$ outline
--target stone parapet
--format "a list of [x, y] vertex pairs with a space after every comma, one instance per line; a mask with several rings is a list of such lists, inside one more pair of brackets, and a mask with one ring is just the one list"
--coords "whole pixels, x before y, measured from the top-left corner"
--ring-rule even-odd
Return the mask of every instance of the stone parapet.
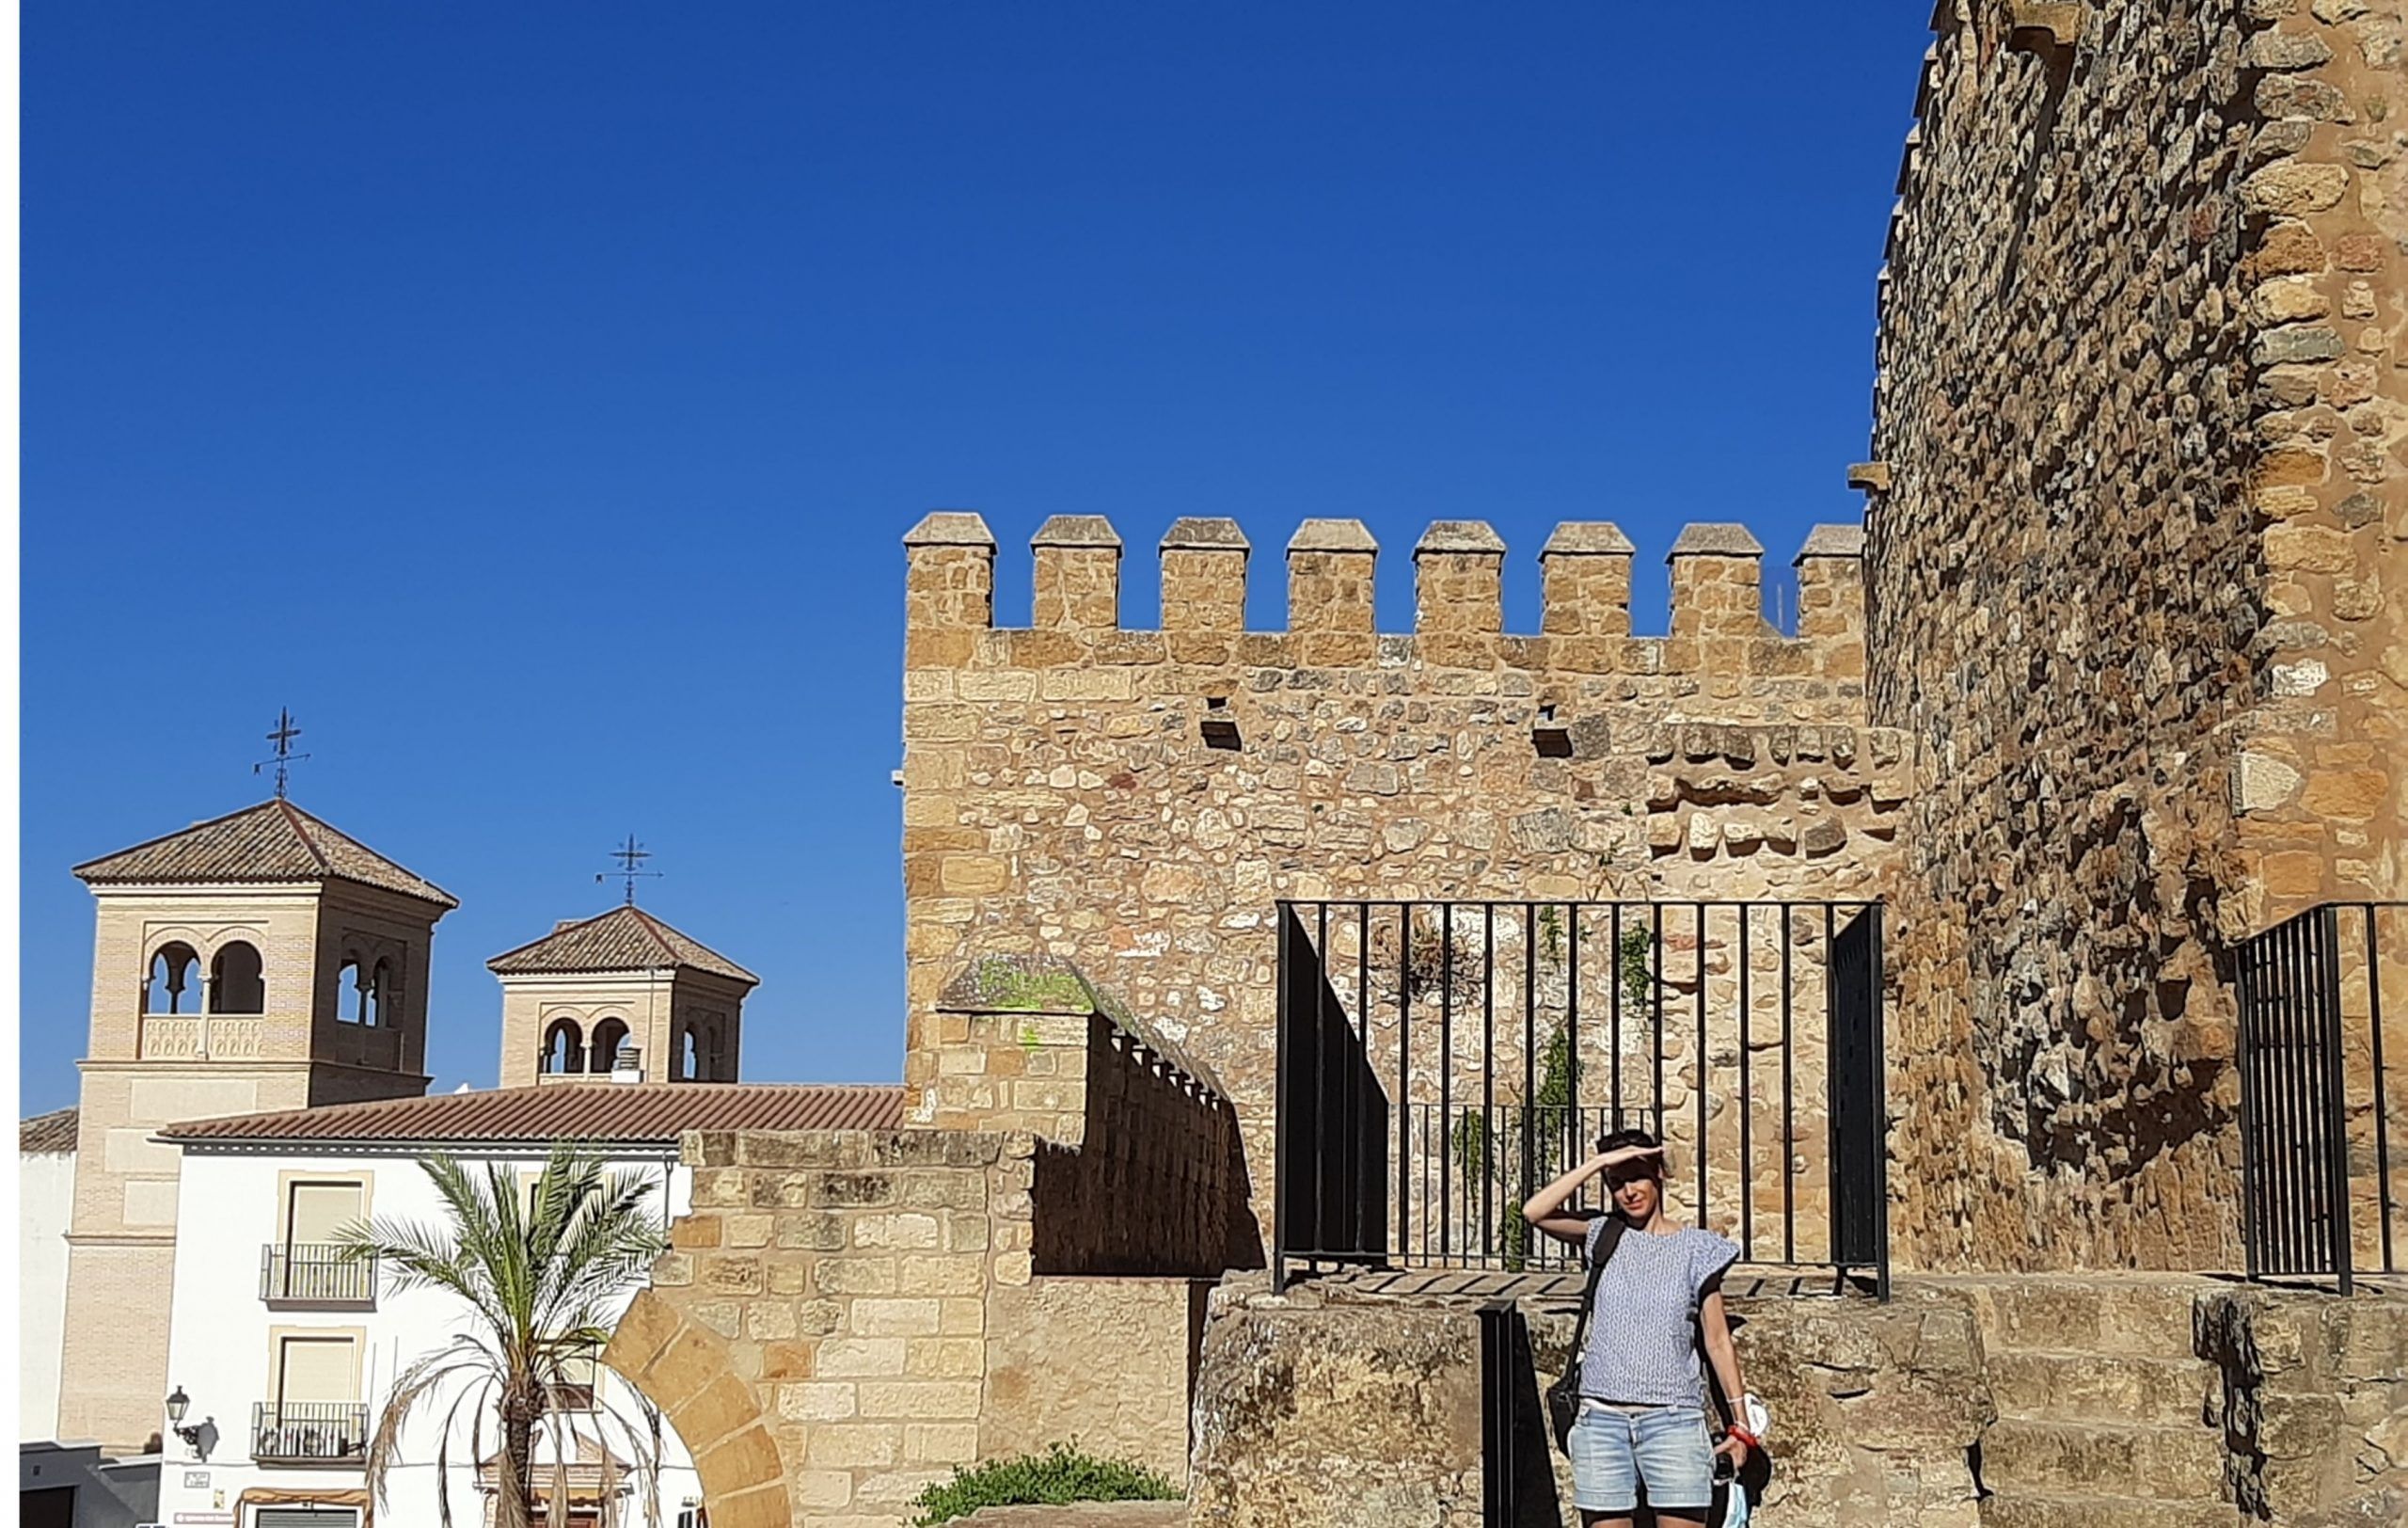
[[1257, 1265], [1259, 1257], [1233, 1110], [1210, 1071], [1093, 985], [1069, 962], [999, 954], [971, 961], [939, 998], [933, 1047], [907, 1106], [912, 1118], [939, 1128], [1030, 1133], [1039, 1138], [1035, 1188], [1042, 1231], [1034, 1249], [1042, 1273], [1216, 1276], [1229, 1265]]
[[[1280, 1297], [1227, 1285], [1215, 1297], [1197, 1382], [1192, 1520], [1197, 1528], [1334, 1528], [1361, 1521], [1364, 1502], [1379, 1503], [1379, 1521], [1475, 1528], [1482, 1522], [1481, 1357], [1476, 1303], [1322, 1297], [1311, 1286]], [[1777, 1417], [1766, 1520], [1834, 1528], [1910, 1522], [1942, 1528], [1976, 1528], [1979, 1488], [1967, 1454], [1993, 1416], [1971, 1309], [1961, 1300], [1906, 1285], [1893, 1303], [1785, 1297], [1733, 1298], [1748, 1376]], [[1524, 1522], [1577, 1522], [1564, 1462], [1546, 1439], [1539, 1394], [1562, 1368], [1572, 1333], [1572, 1286], [1557, 1300], [1523, 1300], [1526, 1340], [1516, 1360]]]
[[1188, 1280], [1052, 1280], [1034, 1271], [1039, 1142], [1023, 1132], [689, 1132], [680, 1148], [694, 1175], [691, 1206], [615, 1330], [603, 1360], [656, 1404], [692, 1454], [713, 1524], [740, 1528], [904, 1528], [912, 1496], [962, 1464], [1084, 1438], [1181, 1476], [1201, 1297]]
[[1819, 527], [1801, 554], [1801, 584], [1814, 590], [1796, 637], [1781, 634], [1761, 614], [1761, 547], [1742, 526], [1690, 525], [1671, 554], [1672, 613], [1669, 637], [1631, 636], [1631, 545], [1618, 529], [1602, 521], [1560, 525], [1541, 552], [1544, 613], [1537, 635], [1506, 633], [1500, 595], [1507, 546], [1481, 521], [1436, 521], [1414, 549], [1418, 613], [1412, 633], [1380, 635], [1372, 599], [1379, 546], [1359, 520], [1307, 519], [1289, 542], [1287, 629], [1251, 632], [1244, 629], [1248, 542], [1233, 520], [1191, 518], [1179, 520], [1161, 543], [1162, 629], [1128, 630], [1118, 625], [1120, 538], [1102, 517], [1054, 517], [1038, 533], [1031, 628], [995, 629], [992, 607], [994, 544], [978, 516], [943, 511], [927, 517], [907, 538], [907, 665], [916, 685], [942, 688], [931, 670], [1038, 670], [1083, 667], [1323, 667], [1408, 661], [1434, 668], [1655, 676], [1725, 675], [1861, 679], [1861, 548], [1837, 527]]
[[2232, 1288], [2201, 1296], [2195, 1309], [2196, 1349], [2220, 1369], [2221, 1386], [2213, 1413], [2231, 1443], [2226, 1456], [2226, 1488], [2246, 1518], [2286, 1528], [2333, 1528], [2408, 1520], [2408, 1298], [2397, 1294], [2362, 1295], [2345, 1301], [2314, 1292]]

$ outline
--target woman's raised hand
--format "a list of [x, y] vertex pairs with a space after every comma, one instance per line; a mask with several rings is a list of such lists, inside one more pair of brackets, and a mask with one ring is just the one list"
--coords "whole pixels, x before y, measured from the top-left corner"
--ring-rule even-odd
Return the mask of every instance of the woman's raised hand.
[[1592, 1159], [1592, 1170], [1601, 1171], [1644, 1157], [1660, 1157], [1664, 1154], [1662, 1146], [1628, 1145], [1600, 1154]]

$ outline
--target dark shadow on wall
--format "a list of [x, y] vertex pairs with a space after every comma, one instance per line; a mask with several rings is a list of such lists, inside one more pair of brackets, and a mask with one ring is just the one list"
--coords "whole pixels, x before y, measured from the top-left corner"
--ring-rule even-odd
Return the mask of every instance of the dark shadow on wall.
[[1263, 1266], [1262, 1239], [1251, 1208], [1252, 1183], [1233, 1108], [1208, 1074], [1147, 1036], [1133, 1023], [1097, 1013], [1087, 1019], [1085, 1142], [1075, 1148], [1039, 1140], [1036, 1158], [1033, 1265], [1036, 1273], [1216, 1277], [1228, 1269]]

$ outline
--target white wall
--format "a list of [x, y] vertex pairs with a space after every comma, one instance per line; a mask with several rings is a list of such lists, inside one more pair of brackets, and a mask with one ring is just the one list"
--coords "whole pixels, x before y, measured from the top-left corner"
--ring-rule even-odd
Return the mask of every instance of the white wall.
[[[398, 1154], [254, 1154], [189, 1147], [183, 1156], [167, 1382], [191, 1397], [187, 1426], [213, 1417], [218, 1437], [205, 1462], [168, 1432], [161, 1478], [159, 1519], [174, 1523], [177, 1513], [236, 1515], [184, 1519], [251, 1528], [251, 1512], [236, 1510], [245, 1488], [356, 1490], [364, 1483], [359, 1467], [258, 1467], [249, 1457], [252, 1406], [272, 1397], [271, 1329], [362, 1329], [365, 1336], [360, 1392], [373, 1424], [400, 1371], [472, 1328], [464, 1304], [446, 1293], [421, 1290], [393, 1297], [381, 1278], [374, 1310], [305, 1311], [271, 1307], [260, 1297], [261, 1249], [278, 1239], [280, 1174], [321, 1172], [371, 1179], [371, 1214], [378, 1219], [405, 1218], [438, 1228], [448, 1225], [440, 1201], [415, 1157]], [[432, 1524], [439, 1520], [435, 1464], [441, 1415], [453, 1398], [446, 1393], [438, 1409], [420, 1409], [406, 1430], [379, 1523]], [[455, 1522], [484, 1521], [483, 1498], [477, 1489], [467, 1408], [450, 1445], [451, 1502]], [[659, 1492], [662, 1522], [674, 1524], [681, 1501], [700, 1494], [689, 1455], [664, 1424], [665, 1445]], [[691, 1177], [667, 1148], [659, 1157], [616, 1159], [611, 1167], [669, 1179], [669, 1218], [686, 1211]], [[624, 1414], [636, 1418], [632, 1391], [607, 1375]], [[485, 1455], [497, 1448], [496, 1421], [488, 1412], [482, 1440]], [[502, 1158], [531, 1175], [542, 1164], [538, 1154]], [[632, 1505], [623, 1521], [642, 1522], [642, 1507]]]
[[64, 1239], [71, 1215], [75, 1153], [55, 1153], [20, 1156], [19, 1350], [20, 1354], [20, 1442], [48, 1440], [55, 1437], [67, 1291], [67, 1247]]

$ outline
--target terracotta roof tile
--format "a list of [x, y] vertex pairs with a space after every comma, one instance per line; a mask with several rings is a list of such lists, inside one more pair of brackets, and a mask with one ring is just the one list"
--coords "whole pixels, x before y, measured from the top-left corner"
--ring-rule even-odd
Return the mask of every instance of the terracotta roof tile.
[[530, 1086], [217, 1118], [164, 1126], [158, 1138], [171, 1141], [317, 1142], [407, 1142], [426, 1144], [539, 1144], [561, 1138], [671, 1144], [686, 1130], [895, 1129], [902, 1124], [903, 1089], [885, 1085], [653, 1083], [592, 1083]]
[[486, 964], [498, 975], [638, 971], [672, 967], [689, 968], [755, 985], [759, 979], [738, 965], [641, 909], [627, 904], [593, 918], [564, 924], [545, 937], [490, 959]]
[[79, 1108], [71, 1106], [23, 1120], [20, 1126], [20, 1154], [55, 1154], [74, 1153], [78, 1146]]
[[459, 902], [443, 890], [285, 800], [268, 801], [78, 866], [73, 872], [88, 883], [205, 884], [343, 881], [371, 885], [451, 908]]

